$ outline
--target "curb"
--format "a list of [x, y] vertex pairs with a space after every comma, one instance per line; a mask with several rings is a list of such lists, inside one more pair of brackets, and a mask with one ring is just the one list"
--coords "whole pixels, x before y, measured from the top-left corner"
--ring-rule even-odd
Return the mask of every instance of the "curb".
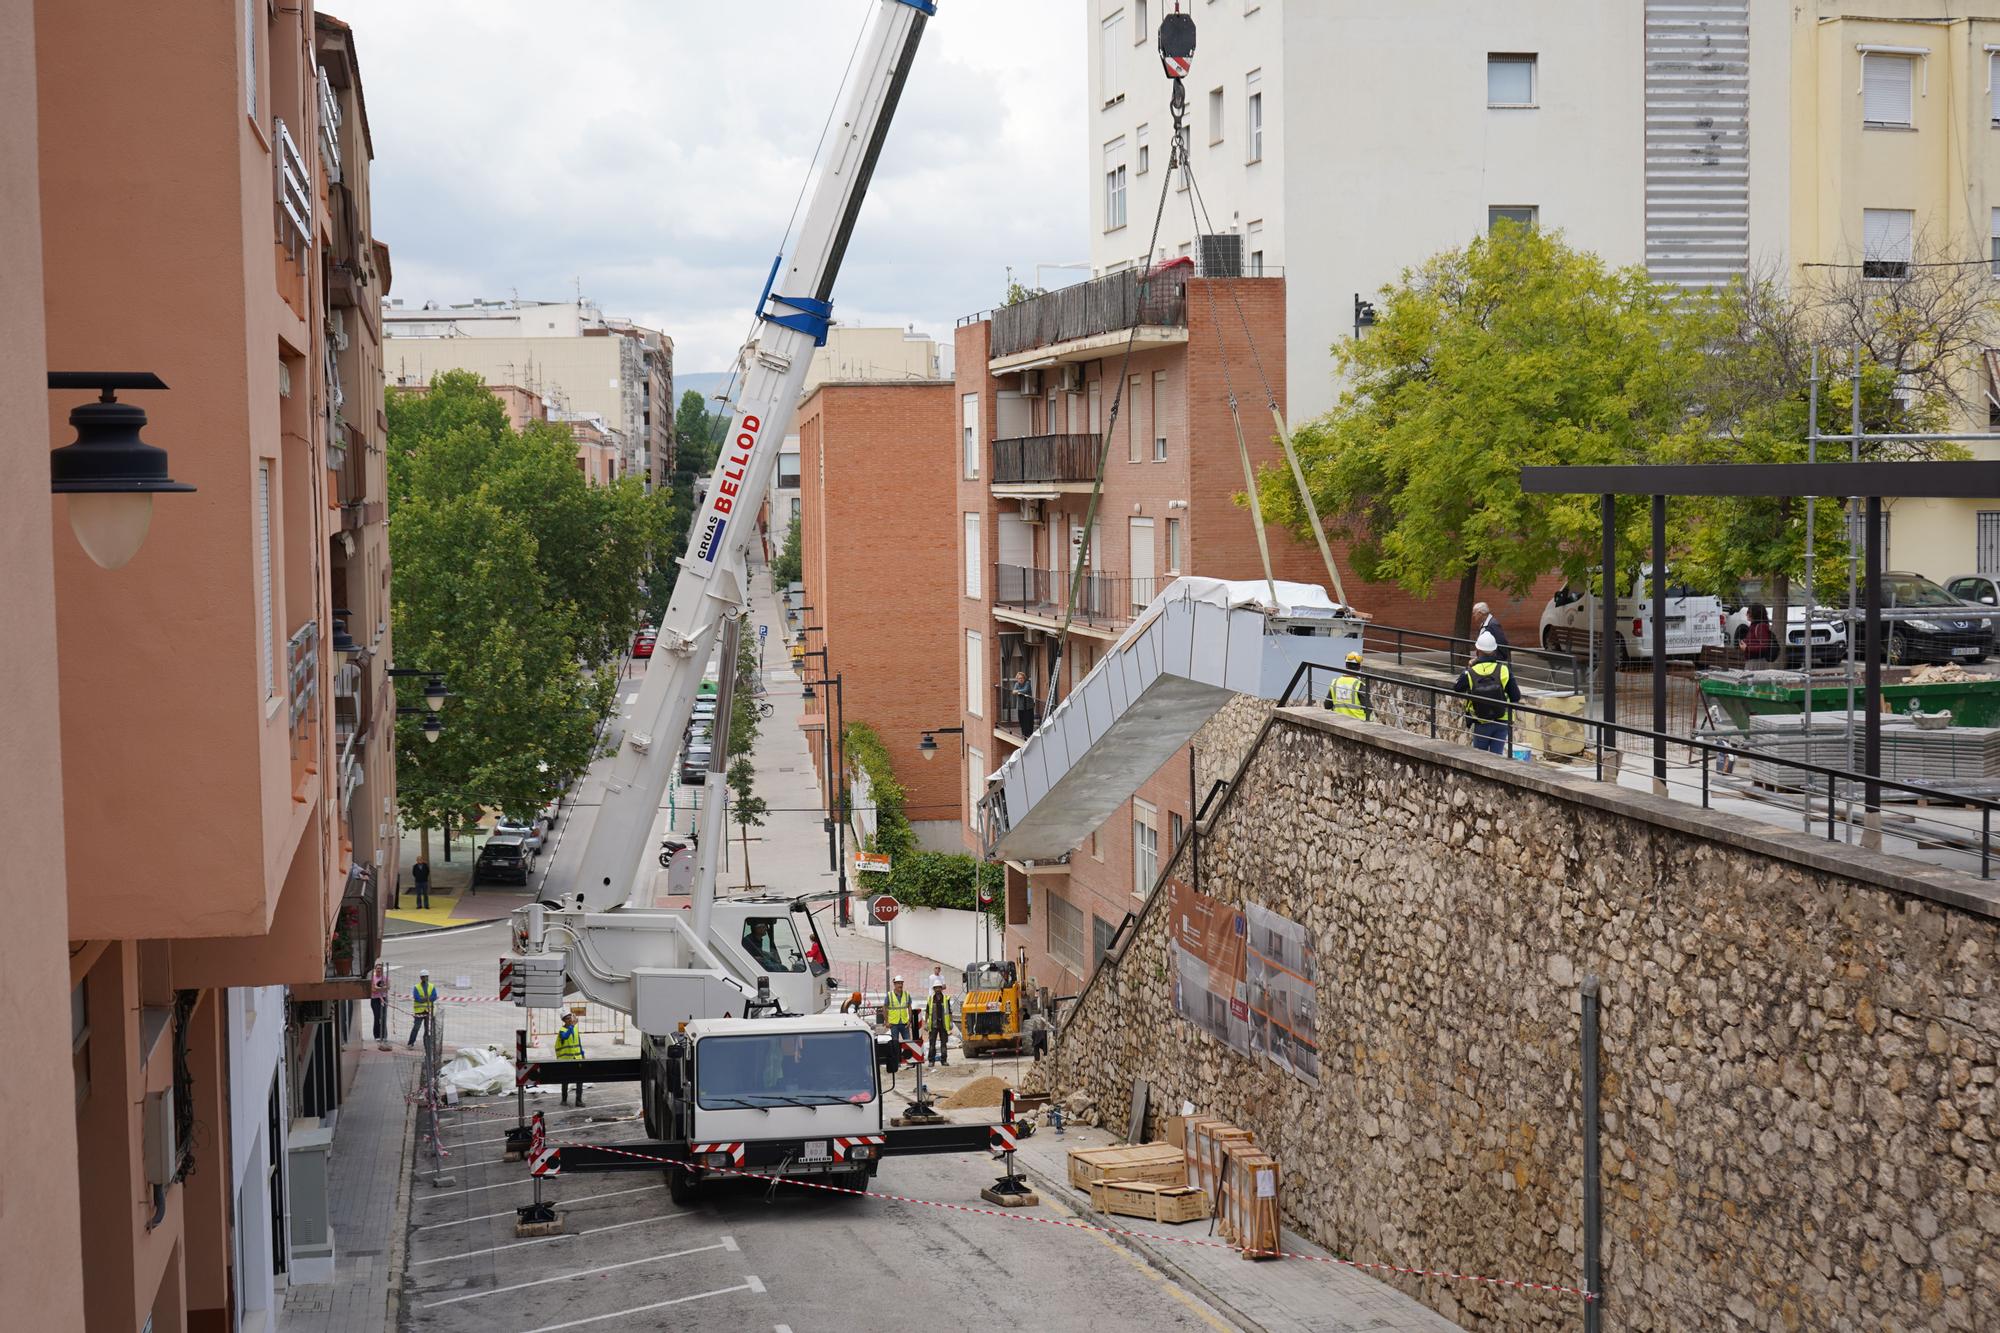
[[394, 1206], [395, 1212], [386, 1267], [387, 1286], [385, 1315], [388, 1329], [404, 1328], [404, 1299], [403, 1286], [408, 1255], [410, 1210], [414, 1160], [415, 1103], [405, 1099], [405, 1122], [402, 1136], [403, 1150], [398, 1159], [398, 1187]]
[[387, 931], [384, 936], [384, 943], [395, 940], [432, 937], [457, 933], [505, 922], [509, 918], [503, 917], [497, 917], [440, 927], [430, 927], [404, 931]]
[[[1116, 1234], [1107, 1237], [1132, 1251], [1208, 1304], [1217, 1312], [1248, 1333], [1270, 1333], [1267, 1328], [1245, 1314], [1212, 1288], [1161, 1252], [1161, 1248], [1150, 1245], [1131, 1235]], [[1030, 1177], [1045, 1195], [1058, 1199], [1084, 1217], [1093, 1218], [1100, 1216], [1090, 1205], [1088, 1197], [1079, 1195], [1067, 1181], [1048, 1174], [1041, 1168], [1016, 1158], [1021, 1172]]]

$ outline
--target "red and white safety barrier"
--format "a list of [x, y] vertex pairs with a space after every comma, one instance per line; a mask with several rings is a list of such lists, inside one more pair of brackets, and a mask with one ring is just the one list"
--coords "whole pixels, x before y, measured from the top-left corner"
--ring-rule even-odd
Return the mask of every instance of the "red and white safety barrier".
[[[1014, 1223], [1033, 1224], [1112, 1236], [1126, 1236], [1149, 1243], [1172, 1243], [1241, 1253], [1240, 1248], [1227, 1242], [1199, 1237], [1166, 1235], [1095, 1224], [1076, 1219], [989, 1208], [848, 1188], [808, 1178], [784, 1177], [770, 1173], [720, 1167], [700, 1166], [693, 1168], [708, 1173], [779, 1182], [803, 1188], [914, 1205], [995, 1218]], [[1599, 1298], [1585, 1289], [1553, 1283], [1351, 1259], [1339, 1256], [1280, 1251], [1254, 1251], [1259, 1256], [1290, 1258], [1367, 1271], [1455, 1281], [1577, 1297], [1587, 1302]], [[622, 1149], [614, 1145], [579, 1145], [637, 1160], [688, 1170], [690, 1163]], [[730, 1145], [695, 1145], [695, 1149], [719, 1150]]]
[[515, 964], [510, 959], [502, 958], [499, 963], [499, 974], [498, 999], [503, 1001], [511, 998], [513, 993], [513, 979]]
[[992, 1154], [998, 1156], [1016, 1151], [1018, 1146], [1016, 1134], [1012, 1126], [996, 1124], [989, 1129], [989, 1147]]

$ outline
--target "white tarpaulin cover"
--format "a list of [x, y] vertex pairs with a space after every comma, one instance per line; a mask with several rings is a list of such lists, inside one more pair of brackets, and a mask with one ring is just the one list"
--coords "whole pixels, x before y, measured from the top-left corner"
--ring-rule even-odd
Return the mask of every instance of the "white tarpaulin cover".
[[471, 1047], [460, 1048], [440, 1069], [442, 1083], [462, 1094], [493, 1095], [513, 1090], [515, 1077], [514, 1063], [496, 1047], [489, 1046], [481, 1048]]
[[[1263, 580], [1229, 580], [1187, 576], [1176, 579], [1162, 591], [1163, 600], [1178, 597], [1227, 609], [1258, 608], [1284, 615], [1347, 614], [1348, 609], [1331, 600], [1325, 590], [1317, 585], [1280, 581], [1270, 584]], [[1273, 607], [1270, 595], [1274, 586], [1279, 603]]]

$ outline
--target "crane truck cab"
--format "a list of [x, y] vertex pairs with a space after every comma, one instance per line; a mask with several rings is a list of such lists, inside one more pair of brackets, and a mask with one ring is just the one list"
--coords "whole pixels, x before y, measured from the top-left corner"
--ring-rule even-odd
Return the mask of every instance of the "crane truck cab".
[[[648, 1131], [668, 1145], [667, 1154], [698, 1168], [719, 1168], [719, 1179], [735, 1170], [791, 1178], [821, 1178], [845, 1188], [862, 1189], [878, 1169], [886, 1136], [877, 1039], [868, 1024], [854, 1015], [824, 1014], [812, 1016], [697, 1019], [668, 1037], [644, 1037], [642, 1101]], [[693, 1202], [705, 1172], [675, 1165], [666, 1172], [675, 1203]]]

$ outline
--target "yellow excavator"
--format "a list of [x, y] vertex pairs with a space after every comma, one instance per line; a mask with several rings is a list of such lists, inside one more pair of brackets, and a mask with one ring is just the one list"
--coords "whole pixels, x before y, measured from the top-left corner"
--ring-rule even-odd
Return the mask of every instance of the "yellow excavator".
[[1025, 967], [1014, 962], [993, 960], [973, 963], [963, 970], [964, 992], [960, 1016], [961, 1040], [967, 1057], [1022, 1052], [1025, 1046], [1022, 1023], [1043, 1006], [1040, 991], [1024, 991], [1023, 978]]

